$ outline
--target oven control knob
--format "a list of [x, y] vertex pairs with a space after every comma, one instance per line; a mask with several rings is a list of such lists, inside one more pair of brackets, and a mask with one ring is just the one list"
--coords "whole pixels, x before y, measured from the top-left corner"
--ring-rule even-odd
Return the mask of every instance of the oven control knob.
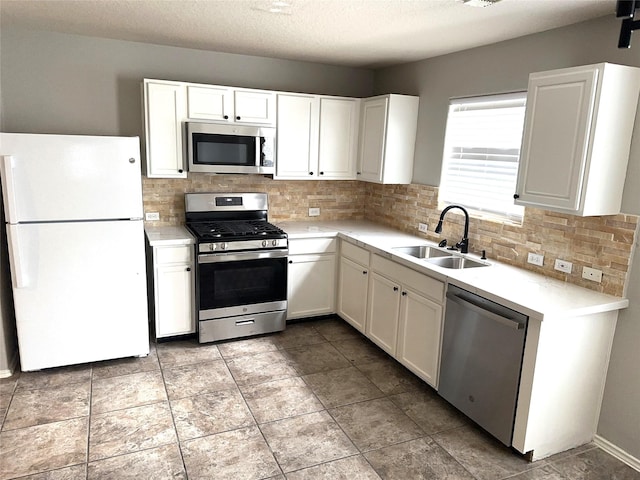
[[279, 240], [276, 239], [272, 240], [272, 246], [274, 246], [274, 247], [278, 245], [278, 241]]
[[262, 247], [266, 247], [267, 245], [267, 241], [265, 240], [264, 239], [261, 243]]
[[220, 245], [220, 249], [222, 250], [226, 250], [228, 245], [226, 242], [218, 244]]
[[215, 244], [211, 243], [210, 245], [209, 243], [209, 247], [210, 251], [214, 251], [215, 249]]

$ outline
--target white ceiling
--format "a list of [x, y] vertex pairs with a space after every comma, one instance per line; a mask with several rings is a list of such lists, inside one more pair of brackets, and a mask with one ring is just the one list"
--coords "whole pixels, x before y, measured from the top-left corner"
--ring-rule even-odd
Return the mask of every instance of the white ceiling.
[[358, 67], [375, 68], [413, 61], [493, 43], [614, 13], [616, 0], [505, 0], [484, 8], [471, 7], [458, 0], [288, 0], [280, 13], [268, 13], [274, 0], [0, 0], [0, 17], [3, 26], [8, 25], [76, 34], [173, 46]]

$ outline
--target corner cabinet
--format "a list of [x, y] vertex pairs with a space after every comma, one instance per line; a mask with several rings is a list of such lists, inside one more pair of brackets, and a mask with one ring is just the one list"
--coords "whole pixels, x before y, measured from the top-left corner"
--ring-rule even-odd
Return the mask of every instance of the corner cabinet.
[[143, 110], [146, 157], [146, 177], [151, 178], [187, 178], [187, 171], [183, 155], [184, 147], [184, 135], [182, 124], [187, 117], [186, 92], [184, 84], [177, 82], [169, 82], [149, 80], [143, 80]]
[[381, 96], [364, 99], [361, 105], [361, 116], [359, 154], [357, 173], [357, 179], [374, 183], [403, 184], [410, 184], [412, 180], [418, 112], [419, 98], [412, 96], [390, 94]]
[[516, 204], [583, 216], [619, 214], [640, 88], [640, 68], [602, 63], [585, 66], [531, 74], [529, 80], [525, 122], [515, 198]]
[[365, 333], [366, 318], [368, 299], [369, 267], [370, 251], [342, 240], [340, 244], [340, 255], [338, 289], [337, 314], [360, 332]]
[[335, 313], [336, 248], [336, 238], [306, 238], [304, 239], [289, 239], [288, 276], [287, 282], [288, 290], [288, 301], [287, 320]]
[[445, 286], [443, 282], [417, 272], [373, 253], [371, 260], [371, 277], [369, 283], [366, 336], [419, 377], [437, 389], [443, 316], [443, 307]]
[[359, 114], [359, 99], [299, 94], [278, 94], [277, 99], [278, 114], [277, 119], [277, 179], [325, 180], [346, 179], [355, 179]]
[[149, 264], [152, 269], [149, 280], [152, 281], [150, 292], [153, 296], [152, 312], [156, 338], [168, 337], [195, 333], [196, 329], [194, 301], [194, 284], [193, 245], [166, 245], [148, 246]]

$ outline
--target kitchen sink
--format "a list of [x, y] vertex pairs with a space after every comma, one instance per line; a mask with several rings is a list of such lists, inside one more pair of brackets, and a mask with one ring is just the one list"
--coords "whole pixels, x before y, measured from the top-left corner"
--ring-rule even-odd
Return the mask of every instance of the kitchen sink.
[[432, 264], [445, 268], [454, 269], [464, 269], [469, 268], [489, 266], [489, 264], [484, 263], [469, 259], [469, 258], [458, 256], [448, 256], [444, 257], [426, 258], [425, 261]]
[[437, 248], [426, 245], [419, 245], [415, 246], [396, 247], [392, 250], [412, 256], [416, 258], [423, 259], [441, 257], [447, 257], [451, 256], [451, 253], [444, 250], [437, 249]]

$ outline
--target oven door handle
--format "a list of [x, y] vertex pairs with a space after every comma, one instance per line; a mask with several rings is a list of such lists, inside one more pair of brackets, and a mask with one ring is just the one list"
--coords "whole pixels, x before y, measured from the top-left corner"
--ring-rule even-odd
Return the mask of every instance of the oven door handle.
[[272, 258], [286, 258], [288, 255], [288, 249], [282, 250], [275, 250], [251, 252], [232, 252], [226, 253], [204, 254], [198, 255], [198, 263], [201, 264], [226, 262], [248, 260], [256, 260]]

